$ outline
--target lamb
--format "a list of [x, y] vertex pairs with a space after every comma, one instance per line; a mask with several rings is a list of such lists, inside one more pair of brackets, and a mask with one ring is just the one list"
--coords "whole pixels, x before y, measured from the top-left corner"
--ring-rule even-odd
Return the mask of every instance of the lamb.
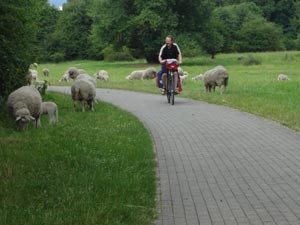
[[211, 88], [213, 88], [214, 91], [215, 89], [215, 88], [217, 85], [220, 89], [220, 94], [222, 94], [222, 86], [224, 87], [224, 91], [226, 90], [228, 83], [229, 75], [226, 69], [222, 66], [219, 66], [207, 71], [203, 76], [204, 85], [206, 90], [206, 92], [211, 92]]
[[35, 80], [35, 82], [38, 78], [38, 71], [37, 70], [29, 69], [29, 77], [31, 77], [31, 80]]
[[198, 75], [192, 78], [192, 80], [196, 81], [203, 80], [203, 75], [201, 74]]
[[61, 78], [59, 81], [59, 82], [66, 81], [64, 82], [69, 82], [69, 74], [66, 72]]
[[180, 81], [181, 79], [182, 85], [188, 78], [188, 73], [186, 72], [184, 72], [183, 75], [179, 75], [180, 77]]
[[289, 80], [288, 76], [284, 74], [279, 74], [277, 78], [278, 81], [282, 81]]
[[95, 79], [100, 79], [101, 80], [108, 81], [109, 80], [109, 76], [107, 71], [103, 70], [101, 70], [94, 75]]
[[76, 110], [76, 105], [78, 101], [80, 101], [82, 105], [82, 112], [86, 111], [85, 110], [85, 104], [87, 103], [90, 107], [91, 111], [94, 111], [94, 107], [96, 92], [95, 86], [90, 80], [86, 79], [76, 79], [72, 86], [71, 87], [71, 92], [74, 105], [74, 110]]
[[42, 70], [44, 76], [47, 76], [48, 77], [50, 72], [49, 69], [45, 68]]
[[8, 96], [7, 105], [9, 114], [13, 117], [14, 117], [18, 127], [17, 129], [21, 131], [26, 129], [28, 127], [28, 123], [31, 121], [35, 121], [34, 125], [36, 127], [40, 126], [40, 118], [42, 98], [40, 92], [39, 94], [38, 90], [31, 86], [23, 86], [14, 91]]
[[58, 122], [58, 108], [56, 104], [56, 103], [49, 101], [47, 102], [42, 102], [41, 107], [41, 115], [46, 114], [49, 116], [49, 122], [50, 124], [54, 124]]

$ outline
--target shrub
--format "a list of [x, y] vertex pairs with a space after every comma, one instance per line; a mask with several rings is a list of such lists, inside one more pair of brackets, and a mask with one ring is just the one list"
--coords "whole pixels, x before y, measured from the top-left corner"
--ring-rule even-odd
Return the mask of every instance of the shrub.
[[247, 66], [254, 65], [258, 65], [262, 64], [261, 59], [256, 58], [252, 55], [249, 55], [243, 59], [243, 65]]
[[50, 59], [51, 61], [56, 63], [64, 61], [64, 53], [58, 52], [54, 53], [50, 56]]
[[131, 53], [128, 47], [126, 46], [124, 46], [120, 49], [122, 50], [115, 50], [113, 46], [114, 45], [110, 45], [103, 49], [102, 51], [102, 55], [103, 53], [104, 60], [109, 61], [133, 61], [134, 59], [134, 58]]

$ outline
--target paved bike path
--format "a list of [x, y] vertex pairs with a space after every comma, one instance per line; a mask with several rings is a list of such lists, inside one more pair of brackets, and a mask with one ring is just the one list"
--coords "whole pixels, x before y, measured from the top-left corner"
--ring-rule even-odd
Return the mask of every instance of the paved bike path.
[[[265, 119], [230, 108], [182, 98], [176, 96], [174, 107], [167, 103], [165, 96], [118, 90], [97, 89], [97, 99], [111, 103], [136, 115], [148, 128], [153, 137], [157, 156], [159, 181], [158, 188], [160, 198], [158, 202], [159, 215], [155, 225], [274, 225], [300, 225], [300, 134]], [[71, 87], [50, 87], [50, 89], [69, 93]], [[101, 107], [101, 104], [96, 104], [96, 108]]]

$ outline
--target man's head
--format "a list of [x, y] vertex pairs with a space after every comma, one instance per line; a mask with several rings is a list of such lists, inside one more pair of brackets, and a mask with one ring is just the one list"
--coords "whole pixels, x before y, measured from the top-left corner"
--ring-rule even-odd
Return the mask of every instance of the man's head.
[[173, 36], [169, 35], [168, 35], [165, 40], [165, 44], [169, 47], [173, 44], [173, 39], [174, 41]]

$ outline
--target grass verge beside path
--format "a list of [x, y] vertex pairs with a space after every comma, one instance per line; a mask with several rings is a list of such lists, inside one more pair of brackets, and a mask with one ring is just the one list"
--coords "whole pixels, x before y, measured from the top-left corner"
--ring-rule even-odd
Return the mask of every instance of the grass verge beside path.
[[44, 116], [42, 120], [42, 127], [38, 129], [31, 128], [24, 132], [16, 132], [13, 128], [13, 122], [7, 122], [7, 114], [0, 114], [0, 155], [0, 220], [2, 225], [29, 224], [43, 224], [56, 225], [82, 224], [91, 225], [95, 224], [112, 225], [152, 224], [156, 215], [155, 208], [155, 162], [152, 141], [148, 132], [141, 122], [131, 114], [116, 108], [109, 104], [101, 102], [95, 105], [95, 112], [74, 112], [70, 96], [48, 92], [42, 99], [54, 101], [59, 105], [59, 124], [52, 126], [48, 125], [48, 117]]

